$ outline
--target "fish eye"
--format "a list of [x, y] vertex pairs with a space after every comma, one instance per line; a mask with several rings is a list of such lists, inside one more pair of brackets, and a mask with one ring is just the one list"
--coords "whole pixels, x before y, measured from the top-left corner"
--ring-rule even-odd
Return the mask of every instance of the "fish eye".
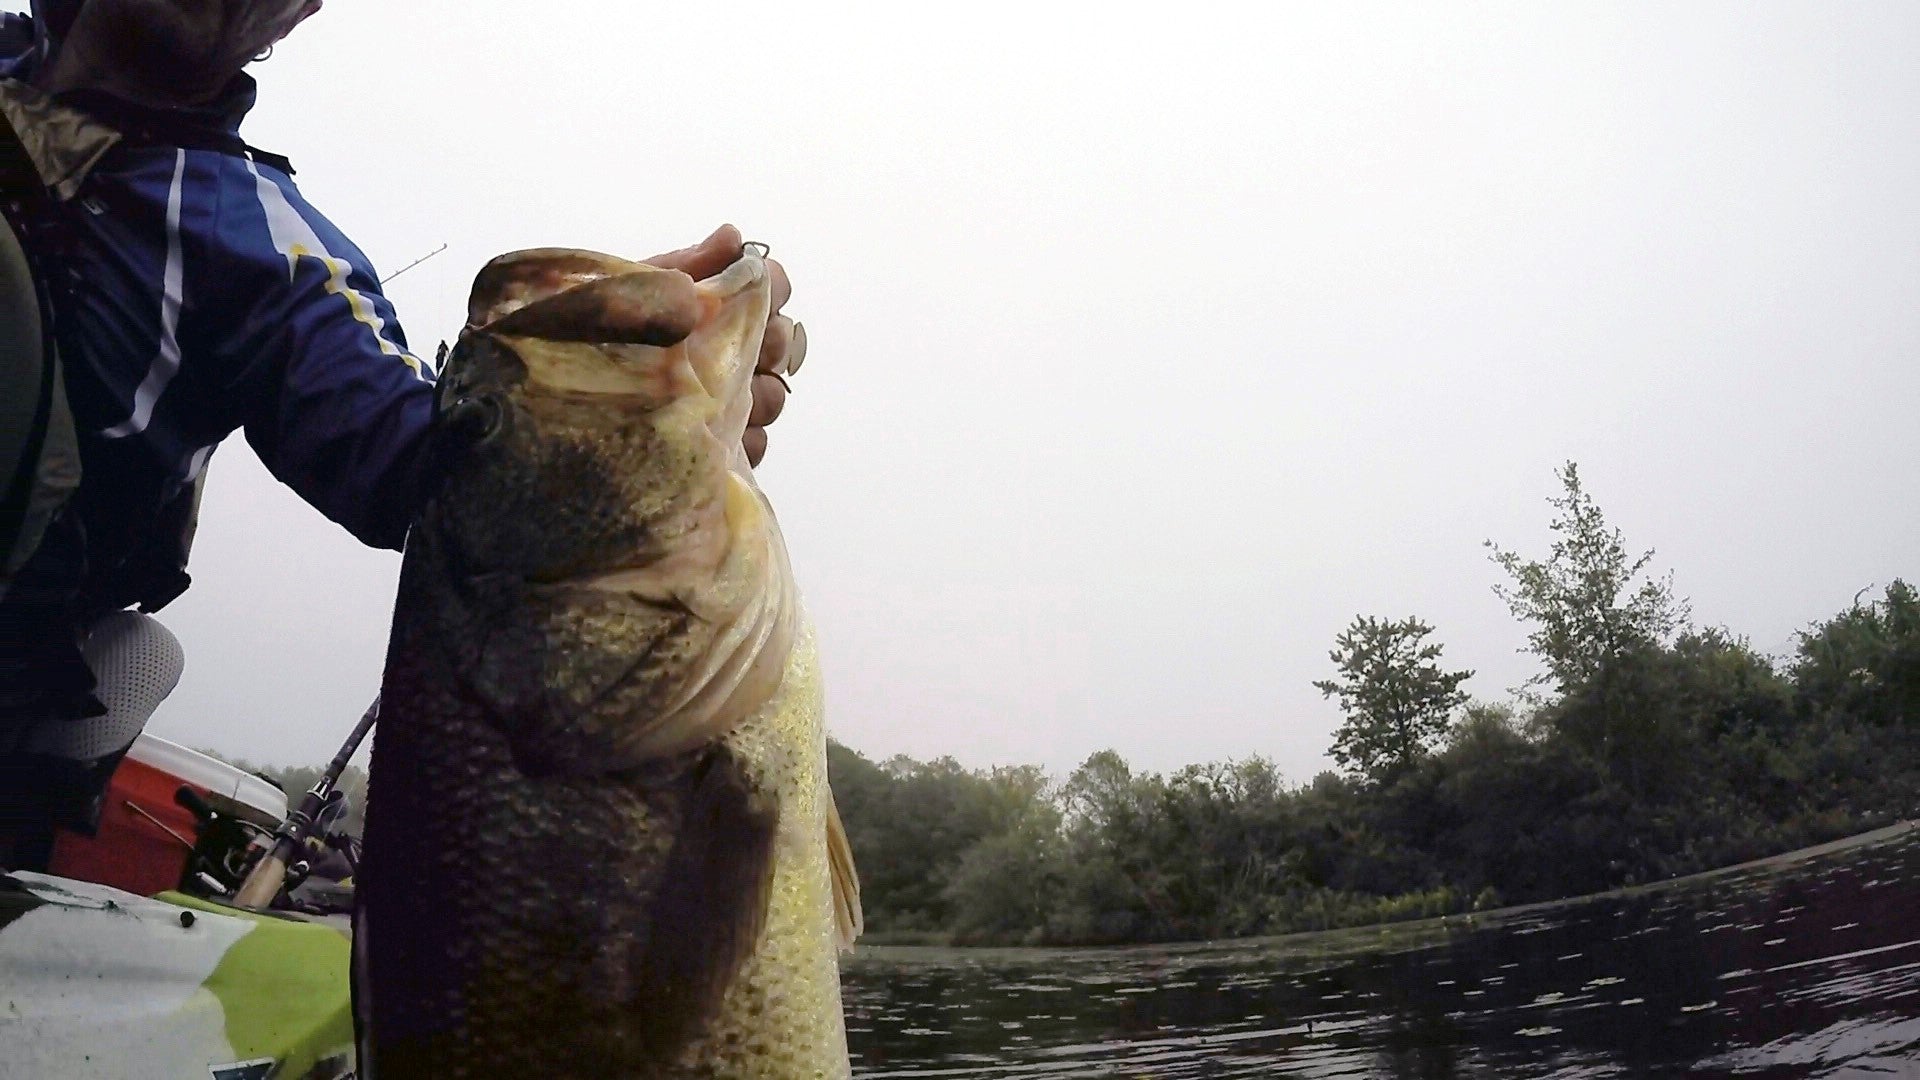
[[483, 394], [457, 399], [443, 411], [442, 420], [449, 429], [471, 445], [480, 445], [492, 440], [505, 425], [505, 406], [493, 395]]

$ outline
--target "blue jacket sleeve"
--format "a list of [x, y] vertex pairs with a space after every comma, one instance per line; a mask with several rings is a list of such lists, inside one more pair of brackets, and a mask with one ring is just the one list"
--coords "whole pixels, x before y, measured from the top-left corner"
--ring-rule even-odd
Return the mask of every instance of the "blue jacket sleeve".
[[233, 236], [224, 246], [237, 260], [221, 292], [246, 299], [225, 324], [232, 336], [224, 343], [234, 370], [239, 370], [242, 420], [248, 441], [273, 474], [321, 512], [370, 546], [398, 549], [431, 484], [432, 370], [411, 352], [367, 258], [301, 197], [290, 179], [265, 166], [247, 166], [241, 173], [254, 190], [234, 193], [246, 213], [221, 213], [222, 228], [239, 229], [265, 241], [248, 244]]

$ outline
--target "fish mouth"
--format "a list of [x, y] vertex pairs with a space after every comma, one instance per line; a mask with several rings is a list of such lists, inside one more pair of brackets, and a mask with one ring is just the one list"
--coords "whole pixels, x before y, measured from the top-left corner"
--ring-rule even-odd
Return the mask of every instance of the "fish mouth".
[[744, 435], [747, 416], [751, 409], [751, 385], [770, 311], [770, 276], [764, 259], [748, 252], [716, 276], [697, 284], [711, 308], [687, 340], [687, 358], [704, 391], [721, 406], [709, 425], [717, 437], [738, 442]]
[[717, 275], [697, 281], [682, 272], [591, 252], [568, 249], [533, 249], [493, 259], [477, 278], [469, 303], [468, 330], [488, 336], [589, 346], [604, 355], [605, 365], [583, 364], [580, 353], [567, 353], [565, 382], [569, 388], [615, 394], [624, 387], [669, 397], [695, 389], [669, 377], [647, 389], [646, 380], [631, 382], [615, 372], [661, 371], [685, 365], [703, 393], [718, 404], [713, 428], [718, 436], [738, 423], [742, 435], [751, 405], [751, 382], [771, 308], [771, 280], [765, 259], [749, 249]]
[[[668, 331], [676, 316], [699, 318], [769, 281], [765, 258], [748, 251], [717, 275], [696, 281], [682, 272], [589, 251], [548, 248], [516, 252], [493, 259], [477, 277], [469, 299], [468, 329], [569, 341], [671, 345], [697, 329], [698, 322], [688, 324], [677, 336]], [[702, 295], [701, 311], [686, 310], [694, 303], [688, 287]]]

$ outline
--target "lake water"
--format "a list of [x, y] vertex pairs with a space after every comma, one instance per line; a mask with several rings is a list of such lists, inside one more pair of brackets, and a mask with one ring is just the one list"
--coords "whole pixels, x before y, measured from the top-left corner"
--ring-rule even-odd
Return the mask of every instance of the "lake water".
[[1920, 1078], [1920, 830], [1900, 828], [1849, 846], [1645, 889], [1460, 919], [1254, 941], [1102, 950], [861, 949], [845, 966], [848, 1033], [858, 1077], [1003, 1077], [1228, 1078], [1232, 1077], [1577, 1078], [1660, 1076]]

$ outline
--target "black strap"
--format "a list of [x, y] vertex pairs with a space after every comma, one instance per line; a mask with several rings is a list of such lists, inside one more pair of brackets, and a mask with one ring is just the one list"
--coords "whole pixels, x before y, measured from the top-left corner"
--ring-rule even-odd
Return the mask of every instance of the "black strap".
[[52, 412], [57, 358], [50, 306], [46, 301], [44, 267], [35, 248], [36, 232], [58, 227], [48, 224], [52, 218], [51, 199], [11, 123], [0, 114], [0, 210], [4, 210], [5, 227], [10, 228], [26, 253], [42, 311], [41, 345], [43, 366], [35, 408], [22, 454], [8, 480], [4, 495], [0, 500], [0, 555], [11, 551], [23, 525], [31, 501], [40, 464], [39, 449], [44, 443]]
[[51, 206], [52, 197], [44, 185], [37, 169], [9, 120], [0, 112], [0, 202], [18, 231], [29, 222], [15, 220], [18, 216], [31, 214], [37, 217]]
[[[66, 277], [53, 273], [63, 265], [62, 261], [74, 248], [73, 236], [56, 197], [45, 185], [19, 135], [4, 115], [0, 115], [0, 204], [21, 241], [37, 282], [43, 291], [43, 311], [50, 319], [54, 313], [46, 302], [63, 302], [68, 295]], [[49, 322], [46, 333], [53, 333]]]

